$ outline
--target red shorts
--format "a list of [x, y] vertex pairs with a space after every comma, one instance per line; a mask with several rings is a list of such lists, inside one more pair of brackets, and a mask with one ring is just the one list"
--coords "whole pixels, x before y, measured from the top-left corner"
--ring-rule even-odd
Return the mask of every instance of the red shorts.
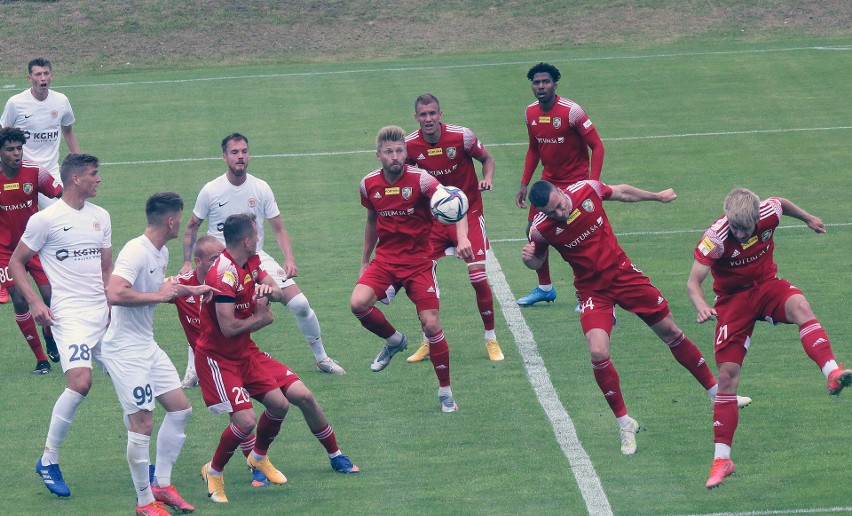
[[230, 413], [252, 408], [251, 398], [257, 398], [273, 390], [280, 388], [286, 391], [289, 386], [300, 379], [298, 375], [286, 366], [255, 347], [244, 360], [228, 360], [211, 356], [198, 347], [195, 351], [195, 366], [204, 402], [212, 414]]
[[[490, 248], [490, 243], [487, 236], [485, 220], [481, 212], [477, 211], [467, 213], [468, 231], [468, 238], [472, 246], [473, 258], [464, 260], [468, 264], [484, 264]], [[430, 238], [430, 244], [433, 250], [433, 258], [437, 260], [442, 257], [455, 255], [455, 249], [457, 245], [457, 233], [455, 225], [445, 225], [436, 221], [432, 226], [432, 232]]]
[[418, 312], [429, 310], [435, 310], [439, 308], [439, 291], [435, 271], [436, 263], [433, 259], [417, 265], [389, 265], [373, 260], [356, 283], [365, 285], [373, 289], [380, 301], [389, 304], [400, 288], [404, 288], [408, 297], [415, 305]]
[[[26, 269], [35, 281], [37, 285], [46, 285], [50, 283], [42, 267], [39, 256], [40, 255], [36, 254], [26, 263]], [[10, 275], [8, 267], [11, 256], [5, 249], [0, 251], [0, 286], [5, 288], [16, 284]]]
[[714, 344], [716, 363], [733, 362], [741, 365], [751, 343], [750, 338], [756, 322], [761, 319], [771, 323], [788, 323], [785, 311], [785, 302], [793, 295], [802, 294], [802, 292], [786, 280], [775, 278], [735, 294], [717, 296], [715, 304], [717, 315], [717, 321]]
[[631, 265], [620, 270], [609, 287], [603, 290], [578, 291], [577, 295], [581, 308], [581, 323], [584, 334], [593, 329], [602, 329], [610, 334], [615, 321], [615, 304], [635, 314], [650, 327], [663, 320], [670, 312], [667, 302], [661, 293], [639, 269]]

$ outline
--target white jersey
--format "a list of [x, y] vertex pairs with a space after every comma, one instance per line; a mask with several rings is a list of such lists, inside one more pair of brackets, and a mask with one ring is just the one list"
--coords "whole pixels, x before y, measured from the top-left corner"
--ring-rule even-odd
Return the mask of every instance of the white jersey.
[[236, 186], [230, 183], [225, 173], [223, 175], [207, 183], [199, 193], [193, 212], [196, 217], [201, 220], [208, 219], [208, 235], [212, 235], [224, 243], [224, 237], [222, 231], [224, 222], [231, 214], [252, 213], [257, 217], [258, 252], [262, 250], [264, 242], [264, 220], [280, 216], [280, 211], [271, 188], [266, 182], [250, 174], [246, 174], [246, 180], [242, 185]]
[[[105, 355], [120, 353], [124, 356], [129, 356], [143, 354], [155, 346], [153, 331], [153, 320], [155, 304], [141, 306], [112, 306], [110, 323], [103, 340], [101, 353]], [[118, 255], [112, 274], [127, 280], [135, 291], [145, 293], [158, 292], [165, 280], [169, 258], [168, 248], [164, 246], [158, 250], [146, 236], [142, 235], [128, 242]]]
[[38, 163], [49, 171], [59, 181], [59, 155], [61, 136], [61, 128], [73, 125], [75, 118], [68, 98], [64, 94], [48, 89], [48, 96], [44, 101], [40, 101], [33, 96], [29, 88], [7, 100], [0, 122], [1, 127], [16, 127], [23, 130], [27, 138], [23, 151], [24, 158]]
[[20, 241], [39, 254], [42, 265], [52, 286], [51, 310], [58, 318], [61, 313], [72, 314], [76, 311], [93, 309], [107, 306], [101, 263], [101, 250], [111, 248], [111, 223], [109, 214], [102, 208], [87, 202], [80, 211], [68, 205], [63, 199], [49, 207], [34, 214], [29, 220]]

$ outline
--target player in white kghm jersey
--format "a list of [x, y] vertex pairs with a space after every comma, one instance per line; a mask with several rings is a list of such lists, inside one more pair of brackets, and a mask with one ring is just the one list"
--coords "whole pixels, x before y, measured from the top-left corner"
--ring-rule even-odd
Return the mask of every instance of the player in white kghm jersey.
[[[49, 88], [54, 75], [51, 62], [43, 57], [32, 59], [28, 64], [28, 79], [31, 84], [30, 88], [9, 98], [0, 119], [0, 127], [18, 127], [24, 131], [27, 138], [23, 158], [37, 163], [48, 170], [56, 179], [60, 180], [59, 154], [61, 137], [64, 137], [70, 153], [80, 153], [80, 147], [73, 129], [75, 117], [67, 96]], [[39, 194], [39, 204], [42, 209], [55, 202], [56, 200]]]
[[[284, 295], [282, 303], [294, 314], [298, 327], [312, 349], [319, 370], [326, 373], [341, 375], [346, 372], [337, 362], [327, 355], [322, 340], [319, 322], [307, 299], [293, 279], [298, 276], [298, 272], [289, 235], [285, 228], [272, 190], [266, 182], [248, 173], [249, 153], [248, 139], [240, 133], [232, 133], [224, 138], [221, 145], [227, 169], [225, 174], [206, 184], [199, 193], [190, 221], [187, 225], [184, 237], [184, 265], [179, 273], [183, 274], [192, 270], [192, 253], [201, 221], [208, 220], [208, 234], [214, 236], [224, 243], [222, 229], [225, 221], [229, 215], [247, 213], [254, 214], [258, 222], [257, 226], [258, 238], [257, 253], [261, 260], [261, 266], [282, 290]], [[264, 240], [263, 219], [268, 220], [273, 230], [277, 244], [285, 258], [283, 269], [263, 248]]]
[[[182, 512], [192, 512], [195, 508], [184, 500], [171, 483], [171, 472], [186, 439], [185, 428], [192, 411], [189, 401], [183, 391], [177, 370], [168, 356], [154, 340], [153, 319], [155, 306], [186, 295], [204, 296], [214, 291], [207, 285], [189, 286], [165, 280], [169, 257], [167, 242], [179, 236], [184, 202], [175, 192], [154, 193], [146, 202], [147, 227], [144, 234], [128, 242], [118, 255], [107, 289], [107, 297], [112, 307], [110, 324], [96, 356], [111, 378], [124, 414], [124, 421], [128, 431], [127, 458], [137, 498], [136, 515], [169, 515], [162, 503]], [[150, 447], [155, 399], [166, 411], [157, 436], [157, 466], [153, 484], [149, 482]]]
[[112, 270], [111, 225], [109, 213], [85, 200], [95, 197], [100, 179], [98, 172], [98, 158], [85, 154], [68, 154], [61, 168], [61, 178], [65, 186], [61, 200], [31, 217], [10, 261], [9, 268], [13, 277], [24, 278], [26, 264], [37, 252], [52, 287], [51, 306], [47, 306], [27, 280], [16, 285], [28, 302], [33, 319], [41, 326], [52, 326], [66, 380], [66, 388], [53, 407], [43, 455], [36, 462], [36, 471], [50, 492], [63, 497], [71, 494], [61, 474], [58, 453], [80, 405], [89, 391], [92, 381], [92, 353], [101, 340], [107, 326], [109, 314], [105, 288]]

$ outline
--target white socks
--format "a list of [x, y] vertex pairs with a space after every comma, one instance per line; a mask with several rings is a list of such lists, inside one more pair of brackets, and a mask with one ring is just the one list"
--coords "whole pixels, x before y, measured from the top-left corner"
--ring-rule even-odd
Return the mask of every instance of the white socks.
[[71, 424], [75, 417], [77, 409], [81, 403], [85, 400], [85, 396], [73, 390], [66, 388], [57, 400], [53, 408], [46, 441], [45, 443], [46, 453], [45, 459], [58, 464], [58, 450], [64, 441]]
[[127, 454], [127, 459], [131, 475], [137, 496], [137, 505], [141, 507], [152, 503], [154, 499], [149, 480], [149, 468], [150, 460], [149, 456], [150, 436], [128, 431]]
[[328, 357], [324, 348], [321, 338], [321, 331], [319, 323], [315, 313], [312, 309], [306, 297], [303, 293], [299, 293], [288, 302], [286, 306], [295, 316], [297, 325], [300, 331], [306, 339], [318, 363]]
[[157, 445], [155, 479], [155, 484], [159, 487], [166, 487], [171, 485], [170, 476], [174, 465], [180, 453], [186, 438], [185, 429], [193, 409], [189, 408], [184, 410], [166, 413], [157, 435]]

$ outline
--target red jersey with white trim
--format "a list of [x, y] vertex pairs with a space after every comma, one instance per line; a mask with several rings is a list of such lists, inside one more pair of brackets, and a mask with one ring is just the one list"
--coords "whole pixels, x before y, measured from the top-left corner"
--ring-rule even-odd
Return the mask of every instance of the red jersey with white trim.
[[254, 296], [255, 284], [268, 275], [261, 268], [261, 260], [256, 254], [240, 267], [225, 249], [207, 273], [204, 283], [218, 290], [212, 302], [204, 303], [201, 310], [201, 333], [196, 345], [208, 355], [229, 360], [240, 360], [246, 358], [256, 346], [249, 331], [232, 337], [223, 336], [216, 312], [216, 302], [234, 302], [236, 319], [247, 319], [253, 315], [256, 303]]
[[589, 179], [590, 175], [589, 149], [582, 136], [593, 130], [594, 126], [582, 107], [569, 99], [557, 96], [555, 105], [546, 114], [537, 101], [526, 108], [525, 116], [529, 139], [529, 152], [533, 155], [526, 160], [521, 183], [528, 186], [539, 160], [543, 165], [542, 178], [562, 189], [572, 183]]
[[375, 251], [375, 259], [387, 264], [419, 264], [432, 260], [432, 250], [430, 242], [431, 227], [434, 219], [429, 206], [429, 201], [439, 185], [438, 181], [424, 170], [405, 164], [400, 178], [393, 184], [389, 184], [385, 179], [381, 169], [375, 170], [363, 178], [360, 184], [361, 203], [364, 207], [377, 213], [377, 224], [378, 241]]
[[778, 267], [773, 258], [774, 244], [774, 233], [782, 218], [782, 208], [780, 200], [770, 197], [759, 204], [759, 216], [755, 232], [746, 243], [741, 244], [730, 230], [727, 217], [723, 216], [715, 221], [705, 232], [694, 251], [694, 257], [698, 262], [711, 267], [711, 271], [714, 279], [713, 288], [717, 295], [735, 293], [776, 277]]
[[407, 162], [425, 170], [443, 185], [459, 187], [466, 195], [469, 202], [469, 211], [481, 213], [483, 209], [481, 193], [479, 189], [479, 181], [473, 161], [483, 158], [485, 149], [471, 129], [461, 126], [441, 123], [441, 136], [437, 143], [433, 145], [426, 141], [420, 129], [406, 136]]
[[553, 246], [572, 267], [574, 274], [574, 285], [579, 290], [605, 290], [612, 282], [620, 267], [626, 267], [632, 263], [617, 241], [602, 205], [603, 200], [608, 199], [612, 194], [612, 189], [607, 185], [598, 181], [587, 180], [573, 184], [562, 191], [571, 199], [573, 208], [567, 221], [559, 221], [538, 213], [533, 220], [530, 230], [530, 240], [535, 246], [535, 254], [542, 255], [549, 245]]
[[9, 179], [5, 174], [0, 173], [0, 247], [12, 254], [22, 235], [31, 216], [38, 211], [38, 192], [48, 197], [53, 198], [57, 197], [62, 191], [61, 183], [53, 178], [49, 171], [30, 161], [24, 160], [18, 173], [13, 179]]
[[[178, 315], [186, 336], [189, 345], [194, 349], [200, 336], [201, 328], [201, 315], [202, 305], [201, 296], [193, 295], [175, 298], [172, 302], [177, 308]], [[202, 285], [197, 276], [197, 271], [193, 269], [187, 273], [174, 276], [165, 280], [181, 284], [187, 286], [198, 286]]]

